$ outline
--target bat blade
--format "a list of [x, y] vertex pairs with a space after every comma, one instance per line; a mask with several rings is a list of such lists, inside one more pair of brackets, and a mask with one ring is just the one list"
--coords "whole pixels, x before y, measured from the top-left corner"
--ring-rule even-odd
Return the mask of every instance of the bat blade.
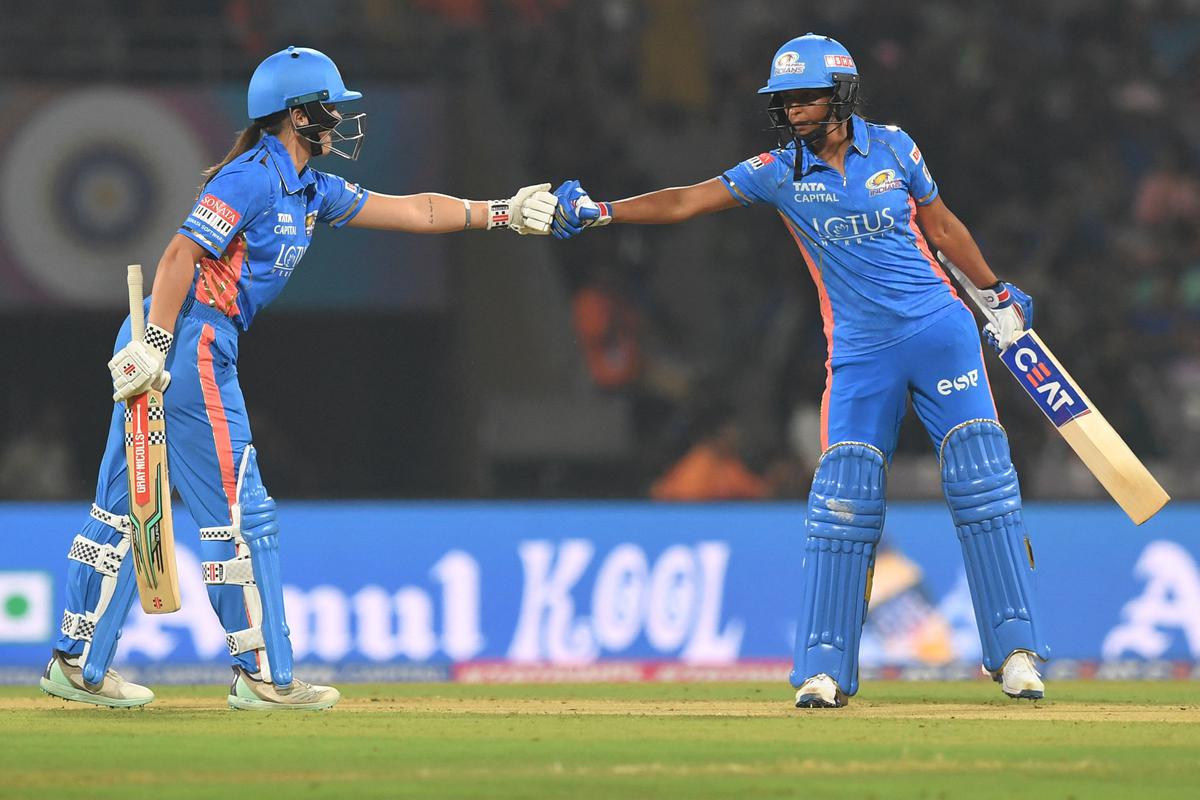
[[1101, 484], [1135, 523], [1140, 525], [1160, 510], [1171, 498], [1033, 330], [1028, 330], [1001, 354], [1001, 360]]
[[[170, 484], [167, 460], [165, 414], [162, 393], [152, 390], [127, 400], [125, 415], [125, 440], [129, 489], [129, 518], [132, 529], [131, 555], [143, 610], [152, 614], [171, 613], [181, 607], [174, 542]], [[144, 323], [142, 277], [140, 265], [129, 265], [127, 277], [132, 338], [140, 340], [144, 335]]]
[[141, 604], [145, 612], [156, 614], [173, 612], [181, 607], [175, 553], [165, 432], [165, 416], [161, 393], [151, 391], [130, 400], [126, 413], [126, 452], [129, 476], [129, 516], [132, 529], [132, 545], [131, 549]]
[[[1069, 444], [1090, 471], [1135, 524], [1140, 525], [1164, 507], [1171, 498], [1086, 395], [1037, 334], [1031, 328], [1000, 354], [1001, 360], [1031, 398]], [[939, 260], [949, 270], [989, 321], [995, 321], [994, 313], [984, 304], [981, 293], [961, 271], [940, 253]]]

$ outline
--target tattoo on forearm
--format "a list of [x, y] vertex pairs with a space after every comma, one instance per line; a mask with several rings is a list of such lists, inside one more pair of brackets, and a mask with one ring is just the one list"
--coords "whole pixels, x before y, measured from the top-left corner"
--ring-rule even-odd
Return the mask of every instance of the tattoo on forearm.
[[432, 198], [431, 197], [427, 199], [429, 210], [429, 224], [432, 226], [434, 223], [434, 210]]

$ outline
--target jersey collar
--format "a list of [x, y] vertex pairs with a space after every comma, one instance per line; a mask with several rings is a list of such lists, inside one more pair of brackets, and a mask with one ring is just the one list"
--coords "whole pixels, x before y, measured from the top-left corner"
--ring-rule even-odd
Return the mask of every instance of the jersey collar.
[[266, 150], [279, 173], [282, 183], [287, 194], [294, 194], [311, 185], [315, 182], [312, 170], [306, 166], [302, 172], [298, 174], [290, 154], [279, 139], [270, 134], [265, 134], [262, 138], [262, 145]]
[[[852, 148], [864, 156], [868, 155], [870, 136], [866, 121], [858, 115], [852, 115], [849, 122], [852, 134]], [[804, 175], [811, 171], [817, 162], [817, 158], [811, 151], [809, 147], [797, 141], [793, 145], [799, 149], [799, 175]]]

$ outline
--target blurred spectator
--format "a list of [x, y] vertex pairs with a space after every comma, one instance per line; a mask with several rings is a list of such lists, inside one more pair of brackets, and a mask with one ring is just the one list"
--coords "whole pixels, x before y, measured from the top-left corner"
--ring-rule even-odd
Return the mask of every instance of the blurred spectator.
[[35, 405], [26, 403], [25, 408], [35, 408], [29, 424], [20, 427], [0, 449], [0, 498], [15, 500], [54, 500], [74, 498], [82, 495], [84, 487], [79, 482], [73, 447], [66, 433], [66, 412], [62, 406], [43, 400]]
[[772, 487], [767, 480], [753, 473], [742, 459], [739, 450], [739, 427], [727, 408], [719, 408], [705, 414], [698, 420], [697, 429], [698, 440], [651, 488], [650, 495], [654, 500], [673, 501], [749, 500], [768, 498], [773, 492]]

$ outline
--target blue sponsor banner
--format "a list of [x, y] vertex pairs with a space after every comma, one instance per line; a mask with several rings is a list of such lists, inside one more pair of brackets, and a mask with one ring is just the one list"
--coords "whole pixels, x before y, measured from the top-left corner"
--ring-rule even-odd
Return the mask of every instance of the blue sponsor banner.
[[1031, 330], [1019, 338], [1001, 354], [1000, 358], [1017, 379], [1021, 386], [1056, 427], [1060, 427], [1076, 417], [1083, 415], [1091, 410], [1087, 403], [1056, 363], [1047, 353], [1039, 338]]
[[[711, 663], [791, 657], [805, 507], [794, 504], [659, 505], [644, 503], [284, 503], [281, 508], [281, 560], [296, 659], [319, 665], [444, 666], [455, 662], [488, 659], [576, 664], [613, 659], [678, 660]], [[1115, 505], [1030, 505], [1026, 514], [1034, 542], [1046, 631], [1056, 658], [1088, 660], [1195, 660], [1200, 654], [1200, 504], [1174, 504], [1138, 528]], [[945, 507], [933, 504], [893, 504], [890, 508], [861, 652], [864, 666], [978, 664], [979, 645], [956, 537]], [[56, 635], [63, 604], [67, 547], [86, 517], [86, 505], [0, 504], [4, 556], [0, 566], [0, 668], [41, 666]], [[201, 576], [197, 531], [181, 508], [175, 518], [184, 609], [172, 615], [146, 616], [136, 606], [124, 629], [117, 662], [137, 667], [226, 662], [224, 634], [210, 609]]]

